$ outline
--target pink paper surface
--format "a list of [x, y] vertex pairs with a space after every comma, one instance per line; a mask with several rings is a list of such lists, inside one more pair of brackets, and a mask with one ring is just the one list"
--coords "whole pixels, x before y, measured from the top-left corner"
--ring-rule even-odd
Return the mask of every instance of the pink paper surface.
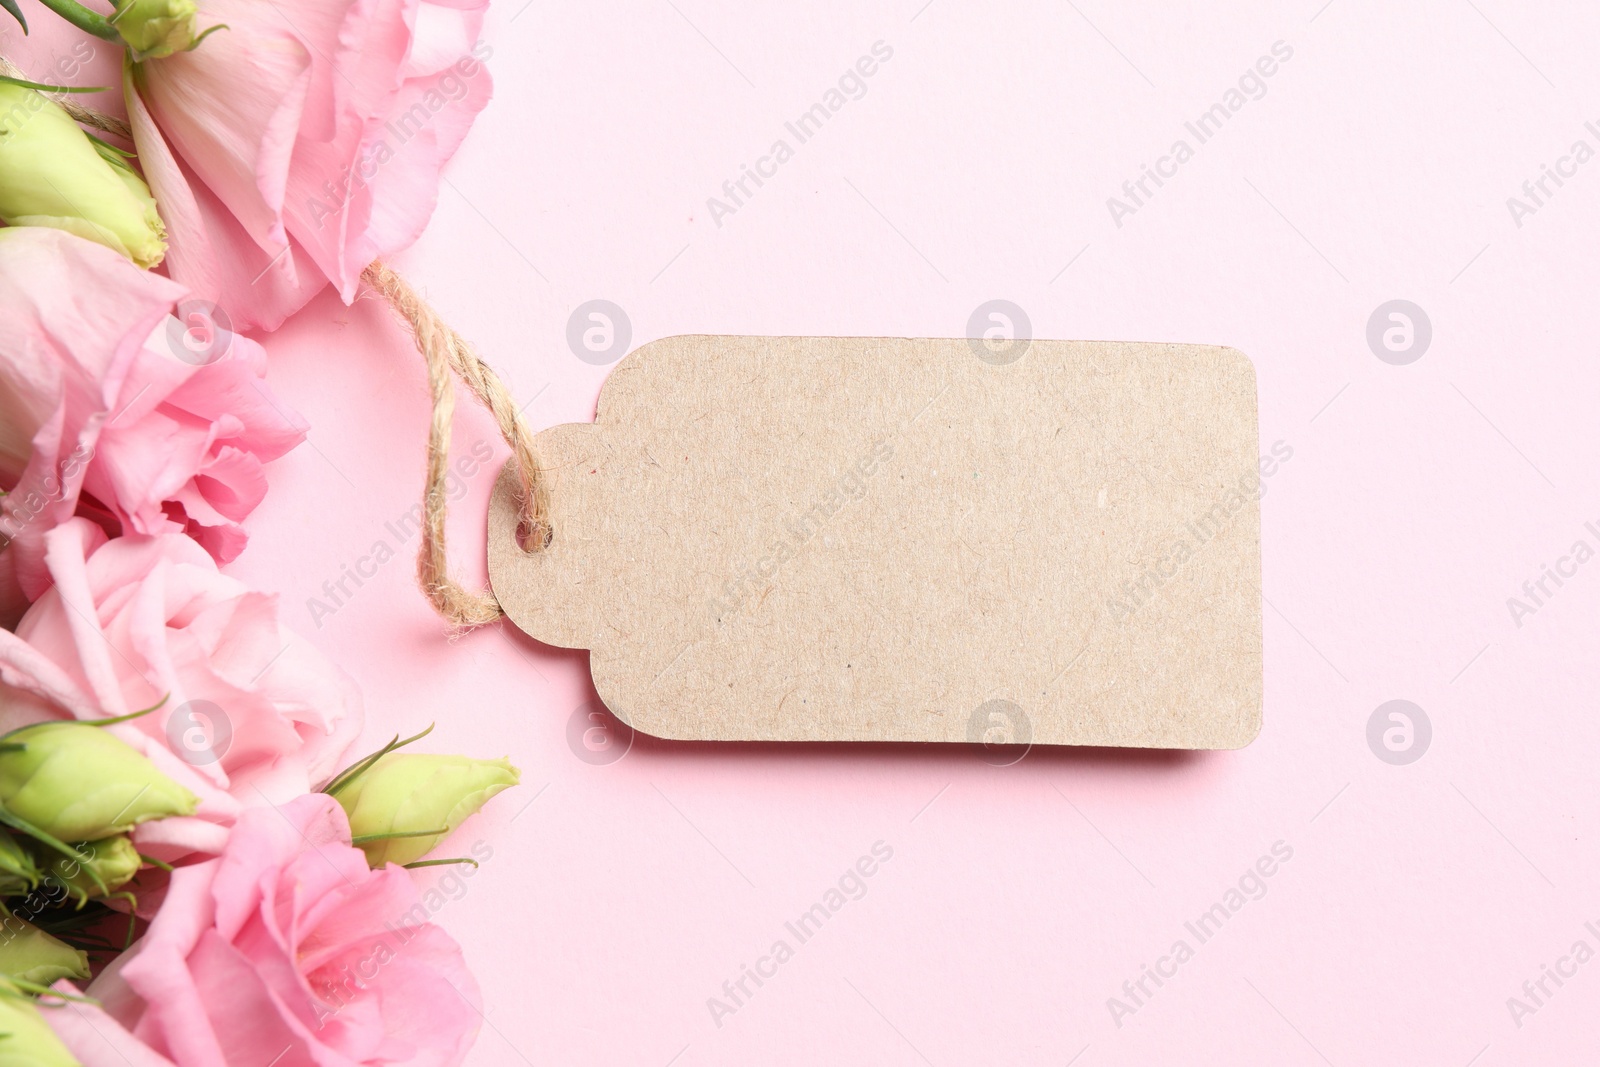
[[[1599, 13], [1585, 5], [1309, 3], [755, 5], [705, 3], [552, 5], [507, 0], [487, 26], [496, 95], [451, 167], [429, 232], [398, 264], [501, 371], [535, 426], [589, 419], [607, 368], [579, 360], [567, 345], [568, 317], [593, 298], [625, 308], [634, 344], [678, 333], [963, 335], [976, 307], [998, 297], [1025, 308], [1035, 336], [1227, 343], [1248, 352], [1259, 370], [1262, 449], [1291, 448], [1263, 497], [1266, 704], [1263, 734], [1242, 752], [1189, 755], [1039, 749], [1004, 767], [965, 747], [679, 745], [640, 738], [614, 763], [579, 758], [591, 691], [584, 653], [546, 649], [499, 625], [451, 642], [413, 585], [414, 532], [400, 526], [419, 495], [427, 411], [420, 360], [377, 302], [322, 298], [270, 340], [272, 382], [314, 425], [307, 445], [279, 462], [235, 574], [285, 597], [290, 618], [364, 685], [371, 742], [436, 721], [435, 749], [514, 758], [525, 781], [462, 829], [457, 843], [490, 842], [494, 856], [471, 880], [446, 882], [437, 917], [465, 946], [488, 1005], [473, 1067], [509, 1064], [1500, 1064], [1593, 1062], [1600, 1036], [1600, 962], [1570, 956], [1577, 941], [1600, 953], [1595, 687], [1600, 561], [1571, 558], [1575, 541], [1600, 549], [1596, 227], [1600, 222], [1600, 160], [1575, 161], [1574, 142], [1600, 151]], [[455, 449], [494, 448], [452, 514], [453, 556], [464, 575], [483, 577], [483, 503], [504, 450], [486, 416], [463, 403]], [[1368, 346], [1368, 317], [1395, 298], [1424, 308], [1433, 336], [1421, 359], [1395, 366]], [[1421, 759], [1394, 766], [1368, 746], [1368, 718], [1396, 698], [1422, 707], [1433, 735]], [[893, 53], [805, 144], [786, 129], [881, 40]], [[804, 944], [788, 928], [881, 841], [893, 854]], [[1203, 144], [1189, 128], [1280, 43], [1281, 58]], [[728, 214], [707, 205], [782, 138], [794, 152]], [[1205, 941], [1187, 927], [1220, 902], [1229, 918]], [[1130, 198], [1145, 165], [1172, 174]], [[1161, 163], [1181, 138], [1193, 157]], [[781, 939], [793, 958], [761, 964]]]

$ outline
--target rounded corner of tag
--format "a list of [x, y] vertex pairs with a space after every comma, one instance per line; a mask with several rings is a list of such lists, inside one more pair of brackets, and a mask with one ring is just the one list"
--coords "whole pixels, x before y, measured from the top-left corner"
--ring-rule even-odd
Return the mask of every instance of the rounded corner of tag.
[[1263, 712], [1259, 704], [1251, 708], [1248, 713], [1240, 719], [1232, 733], [1214, 746], [1215, 750], [1224, 751], [1237, 751], [1248, 747], [1260, 737], [1263, 726]]

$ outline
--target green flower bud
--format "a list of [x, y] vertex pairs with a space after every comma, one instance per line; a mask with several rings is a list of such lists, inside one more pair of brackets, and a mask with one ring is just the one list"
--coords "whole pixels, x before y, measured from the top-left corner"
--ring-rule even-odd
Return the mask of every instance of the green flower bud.
[[0, 81], [0, 220], [7, 224], [52, 226], [110, 247], [147, 270], [161, 263], [166, 249], [166, 230], [147, 187], [121, 156], [91, 140], [62, 107], [33, 89]]
[[348, 815], [354, 842], [365, 851], [370, 867], [392, 863], [404, 865], [422, 857], [494, 795], [518, 783], [520, 772], [505, 759], [479, 760], [458, 756], [395, 752], [384, 756], [337, 790], [336, 796]]
[[194, 795], [159, 772], [144, 756], [101, 727], [74, 721], [57, 721], [25, 726], [0, 738], [0, 819], [25, 833], [37, 831], [60, 841], [92, 841], [126, 831], [147, 820], [194, 813], [198, 802]]
[[33, 998], [8, 983], [0, 983], [0, 1067], [80, 1067], [79, 1063], [44, 1020]]
[[77, 858], [67, 856], [42, 845], [33, 845], [37, 861], [44, 872], [44, 882], [48, 888], [53, 880], [63, 886], [80, 907], [88, 900], [102, 897], [115, 892], [134, 878], [143, 862], [131, 840], [124, 834], [93, 841], [77, 843], [71, 846]]
[[91, 975], [86, 952], [73, 948], [41, 929], [13, 915], [0, 919], [0, 974], [44, 987], [64, 978], [87, 980]]
[[196, 5], [194, 0], [122, 0], [110, 20], [122, 38], [131, 47], [135, 61], [168, 56], [175, 52], [190, 50], [198, 40], [196, 29]]

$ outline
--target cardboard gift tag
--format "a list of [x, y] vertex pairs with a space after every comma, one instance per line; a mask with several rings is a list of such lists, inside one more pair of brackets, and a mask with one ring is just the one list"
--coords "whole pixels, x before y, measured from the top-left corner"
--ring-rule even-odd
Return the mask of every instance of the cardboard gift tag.
[[589, 650], [599, 697], [624, 723], [662, 738], [712, 740], [983, 742], [1228, 749], [1248, 744], [1260, 730], [1262, 691], [1258, 444], [1254, 367], [1239, 351], [1209, 346], [1105, 342], [683, 336], [650, 342], [619, 363], [601, 391], [595, 423], [550, 427], [535, 438], [549, 489], [552, 543], [527, 553], [516, 542], [513, 480], [503, 471], [489, 510], [489, 567], [494, 592], [514, 623], [541, 642]]

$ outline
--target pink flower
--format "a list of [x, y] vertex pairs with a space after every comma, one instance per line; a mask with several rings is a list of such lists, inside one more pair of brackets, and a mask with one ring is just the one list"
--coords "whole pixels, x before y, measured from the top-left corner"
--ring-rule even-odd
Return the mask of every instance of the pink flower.
[[361, 273], [370, 262], [408, 246], [420, 235], [436, 204], [439, 174], [491, 94], [487, 45], [476, 44], [486, 0], [202, 0], [200, 28], [226, 23], [194, 50], [132, 65], [124, 84], [136, 148], [169, 230], [169, 271], [194, 292], [225, 307], [238, 327], [274, 329], [332, 279], [346, 303], [353, 300]]
[[143, 824], [134, 833], [142, 852], [168, 859], [221, 849], [242, 808], [299, 795], [337, 770], [338, 760], [361, 726], [360, 697], [353, 682], [323, 655], [279, 622], [276, 600], [218, 572], [215, 562], [192, 539], [179, 535], [106, 537], [98, 527], [79, 517], [47, 533], [45, 559], [53, 586], [25, 613], [14, 634], [0, 630], [0, 730], [51, 718], [90, 719], [122, 715], [166, 701], [156, 712], [110, 728], [202, 799], [196, 815]]
[[174, 871], [164, 904], [143, 939], [88, 987], [105, 1009], [93, 1015], [72, 1006], [46, 1014], [62, 1039], [86, 1062], [156, 1065], [162, 1055], [178, 1067], [357, 1067], [368, 1064], [448, 1067], [461, 1063], [476, 1035], [481, 1014], [480, 994], [455, 941], [431, 922], [408, 873], [395, 865], [369, 871], [362, 851], [352, 847], [344, 812], [330, 796], [304, 795], [276, 810], [257, 809], [243, 815], [222, 857]]
[[111, 250], [51, 228], [0, 229], [0, 486], [9, 491], [0, 506], [0, 543], [11, 542], [0, 558], [0, 596], [0, 625], [15, 621], [19, 598], [36, 599], [50, 583], [43, 566], [43, 535], [75, 514], [89, 514], [112, 532], [148, 534], [187, 532], [221, 562], [235, 558], [248, 538], [239, 524], [259, 503], [267, 488], [262, 466], [302, 441], [307, 425], [264, 386], [264, 351], [247, 338], [221, 333], [204, 336], [170, 314], [185, 290], [166, 278], [140, 270]]

